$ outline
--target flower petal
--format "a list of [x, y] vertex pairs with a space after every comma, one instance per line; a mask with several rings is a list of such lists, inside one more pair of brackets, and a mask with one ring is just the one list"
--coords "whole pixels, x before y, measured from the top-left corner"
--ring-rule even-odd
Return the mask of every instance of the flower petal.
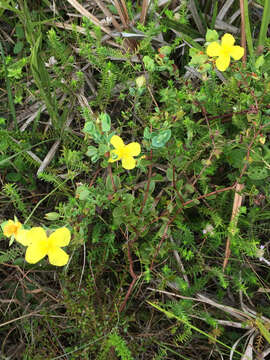
[[216, 65], [217, 69], [221, 71], [225, 71], [228, 67], [230, 63], [230, 56], [226, 55], [222, 55], [221, 57], [220, 55], [216, 61]]
[[61, 227], [63, 228], [60, 228], [55, 231], [50, 235], [48, 240], [51, 245], [52, 246], [61, 247], [66, 246], [69, 244], [71, 235], [70, 234], [70, 230], [65, 227]]
[[211, 57], [218, 56], [220, 55], [221, 48], [220, 44], [216, 42], [213, 42], [209, 44], [206, 51], [207, 55]]
[[34, 227], [30, 229], [27, 234], [28, 242], [29, 240], [31, 244], [32, 243], [40, 241], [47, 241], [47, 236], [45, 230], [41, 227]]
[[235, 42], [235, 41], [234, 37], [230, 34], [226, 33], [221, 39], [221, 46], [233, 46]]
[[127, 169], [128, 170], [135, 168], [136, 164], [136, 162], [134, 158], [130, 156], [125, 156], [127, 157], [122, 158], [122, 164], [123, 168]]
[[15, 238], [17, 239], [15, 240], [24, 246], [30, 246], [31, 244], [30, 239], [29, 241], [27, 234], [28, 236], [29, 230], [24, 229], [20, 229], [22, 230], [19, 230]]
[[59, 266], [63, 266], [67, 264], [69, 257], [69, 256], [65, 251], [58, 247], [53, 247], [49, 249], [48, 253], [49, 261], [52, 265]]
[[230, 54], [233, 58], [234, 60], [238, 60], [242, 58], [244, 54], [244, 48], [240, 46], [233, 46], [231, 51]]
[[[45, 245], [44, 240], [42, 241], [37, 241], [28, 246], [27, 251], [26, 249], [25, 259], [28, 263], [33, 264], [37, 263], [39, 261], [47, 255], [47, 247], [43, 245]], [[31, 231], [30, 229], [29, 233]]]
[[129, 155], [130, 156], [137, 156], [139, 155], [141, 151], [141, 147], [139, 143], [135, 142], [133, 142], [125, 146], [125, 150]]
[[111, 138], [110, 142], [116, 149], [119, 148], [121, 148], [125, 146], [123, 141], [119, 136], [115, 135]]

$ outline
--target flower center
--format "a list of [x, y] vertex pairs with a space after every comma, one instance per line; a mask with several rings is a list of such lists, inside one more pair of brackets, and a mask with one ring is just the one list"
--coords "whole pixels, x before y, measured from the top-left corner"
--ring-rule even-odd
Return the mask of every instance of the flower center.
[[230, 54], [232, 50], [232, 46], [228, 45], [223, 45], [221, 49], [221, 51], [222, 55], [226, 56], [230, 56]]
[[10, 224], [8, 229], [10, 233], [15, 234], [17, 231], [17, 226], [15, 224], [11, 224], [11, 226]]
[[125, 157], [129, 156], [129, 152], [127, 148], [126, 149], [126, 145], [125, 147], [118, 148], [114, 151], [117, 156], [118, 156], [118, 160], [123, 159]]

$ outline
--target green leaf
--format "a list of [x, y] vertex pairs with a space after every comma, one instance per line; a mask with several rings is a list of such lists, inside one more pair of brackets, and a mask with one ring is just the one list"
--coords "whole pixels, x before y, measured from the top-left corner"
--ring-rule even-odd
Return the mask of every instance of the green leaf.
[[144, 130], [144, 131], [143, 135], [145, 140], [150, 140], [151, 139], [151, 135], [150, 131], [148, 127], [147, 126]]
[[17, 38], [21, 40], [25, 38], [25, 36], [23, 28], [21, 25], [17, 25], [15, 26], [16, 34]]
[[109, 115], [105, 113], [101, 113], [99, 117], [101, 121], [102, 131], [105, 132], [109, 132], [111, 128], [111, 119]]
[[[108, 175], [106, 179], [106, 189], [110, 191], [114, 191], [114, 187], [113, 188], [111, 176]], [[117, 188], [115, 189], [120, 189], [121, 187], [121, 181], [119, 177], [120, 176], [114, 175], [113, 174], [113, 178], [114, 186]]]
[[262, 164], [251, 164], [248, 170], [248, 177], [252, 180], [262, 180], [268, 177], [269, 175], [269, 173], [265, 166]]
[[5, 155], [0, 155], [0, 168], [7, 168], [11, 165], [10, 164], [8, 160], [8, 157]]
[[[152, 180], [151, 180], [149, 184], [149, 190], [148, 190], [150, 194], [154, 191], [156, 182]], [[146, 192], [148, 184], [146, 182], [144, 189]]]
[[205, 64], [205, 63], [208, 59], [207, 55], [205, 55], [205, 54], [201, 52], [197, 52], [196, 54], [192, 55], [191, 61], [189, 63], [191, 66], [196, 65], [197, 65], [201, 66]]
[[88, 146], [88, 151], [87, 149], [86, 155], [90, 157], [97, 155], [98, 149], [96, 149], [96, 148], [92, 146]]
[[213, 42], [218, 40], [219, 36], [216, 30], [207, 29], [206, 38], [206, 42]]
[[155, 148], [159, 148], [164, 146], [170, 138], [171, 136], [171, 130], [169, 129], [165, 130], [163, 130], [158, 133], [158, 135], [153, 137], [152, 140], [152, 147]]
[[152, 60], [149, 56], [145, 56], [144, 55], [143, 60], [146, 70], [150, 71], [154, 71], [155, 69], [155, 63], [153, 59]]
[[22, 50], [24, 46], [24, 43], [22, 41], [18, 41], [15, 45], [13, 49], [14, 54], [19, 54]]
[[76, 197], [77, 197], [81, 200], [87, 200], [88, 197], [90, 192], [88, 188], [86, 186], [82, 185], [83, 186], [79, 186], [76, 191]]
[[169, 181], [173, 181], [173, 169], [172, 168], [168, 168], [166, 172], [166, 175]]
[[11, 172], [12, 173], [8, 173], [6, 176], [6, 180], [9, 182], [17, 182], [21, 180], [22, 178], [20, 174], [19, 173]]
[[97, 130], [95, 124], [91, 121], [87, 121], [84, 126], [83, 131], [84, 132], [92, 137], [97, 143], [100, 142], [101, 136], [101, 135]]
[[243, 165], [246, 154], [246, 150], [240, 149], [232, 149], [228, 154], [228, 162], [235, 168], [241, 168]]
[[118, 226], [122, 224], [125, 220], [126, 217], [124, 208], [121, 206], [117, 207], [113, 210], [113, 220], [114, 224]]
[[173, 49], [169, 46], [164, 46], [159, 49], [159, 53], [167, 56], [170, 55], [170, 54], [172, 50]]
[[258, 57], [255, 63], [255, 68], [258, 69], [265, 63], [264, 55], [262, 55]]
[[92, 135], [95, 130], [95, 126], [94, 123], [89, 121], [90, 122], [86, 122], [84, 126], [83, 131], [84, 132], [90, 135]]

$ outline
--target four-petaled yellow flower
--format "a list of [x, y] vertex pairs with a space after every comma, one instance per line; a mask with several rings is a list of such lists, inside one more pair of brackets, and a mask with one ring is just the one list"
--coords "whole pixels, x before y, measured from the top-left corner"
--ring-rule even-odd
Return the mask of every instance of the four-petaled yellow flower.
[[231, 56], [234, 60], [239, 60], [244, 54], [244, 48], [240, 46], [234, 46], [235, 41], [234, 37], [230, 34], [226, 33], [222, 38], [221, 41], [221, 45], [217, 42], [213, 42], [209, 44], [206, 51], [208, 56], [213, 57], [218, 57], [216, 61], [216, 65], [217, 69], [221, 71], [225, 71], [228, 67], [230, 64], [230, 60]]
[[114, 162], [120, 160], [122, 161], [122, 165], [125, 169], [129, 170], [134, 168], [136, 164], [136, 159], [135, 161], [134, 156], [138, 156], [139, 155], [141, 151], [141, 147], [139, 143], [135, 142], [133, 142], [127, 145], [125, 145], [123, 141], [119, 136], [115, 135], [111, 138], [110, 142], [114, 147], [115, 149], [111, 151], [111, 156], [109, 160], [109, 162]]
[[54, 231], [48, 238], [44, 229], [40, 227], [34, 227], [29, 230], [22, 230], [20, 231], [16, 240], [23, 245], [27, 247], [25, 259], [28, 263], [35, 264], [47, 255], [51, 264], [57, 266], [63, 266], [67, 264], [69, 256], [61, 247], [67, 246], [70, 241], [70, 232], [66, 227], [60, 228]]
[[13, 235], [15, 238], [16, 239], [21, 228], [22, 228], [22, 224], [18, 221], [8, 220], [3, 229], [3, 232], [6, 237], [11, 237]]

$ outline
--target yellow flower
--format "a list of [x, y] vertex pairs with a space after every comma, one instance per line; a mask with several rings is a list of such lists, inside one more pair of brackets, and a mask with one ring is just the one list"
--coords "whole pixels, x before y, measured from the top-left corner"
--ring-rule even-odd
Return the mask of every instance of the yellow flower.
[[40, 227], [34, 227], [29, 230], [21, 230], [17, 239], [16, 240], [23, 245], [27, 247], [25, 259], [28, 263], [35, 264], [47, 255], [48, 255], [50, 264], [57, 266], [63, 266], [67, 264], [69, 257], [69, 255], [63, 250], [60, 248], [68, 245], [70, 241], [70, 232], [66, 227], [60, 228], [54, 231], [48, 238], [44, 229]]
[[3, 232], [6, 237], [11, 237], [13, 235], [16, 239], [18, 235], [18, 233], [22, 227], [22, 224], [18, 221], [8, 220], [3, 229]]
[[141, 147], [139, 143], [135, 142], [133, 142], [127, 145], [125, 145], [123, 141], [119, 136], [115, 135], [111, 138], [110, 142], [114, 147], [115, 149], [111, 151], [111, 158], [110, 156], [109, 162], [114, 162], [120, 160], [122, 161], [122, 165], [125, 169], [129, 170], [134, 168], [136, 164], [136, 160], [132, 157], [139, 155], [141, 151]]
[[209, 44], [206, 51], [208, 56], [213, 57], [217, 56], [216, 65], [217, 69], [221, 71], [225, 71], [228, 67], [230, 64], [230, 60], [231, 56], [234, 60], [239, 60], [244, 54], [244, 48], [240, 46], [234, 46], [235, 41], [234, 37], [230, 34], [226, 33], [222, 38], [221, 41], [221, 45], [217, 42], [213, 42]]

